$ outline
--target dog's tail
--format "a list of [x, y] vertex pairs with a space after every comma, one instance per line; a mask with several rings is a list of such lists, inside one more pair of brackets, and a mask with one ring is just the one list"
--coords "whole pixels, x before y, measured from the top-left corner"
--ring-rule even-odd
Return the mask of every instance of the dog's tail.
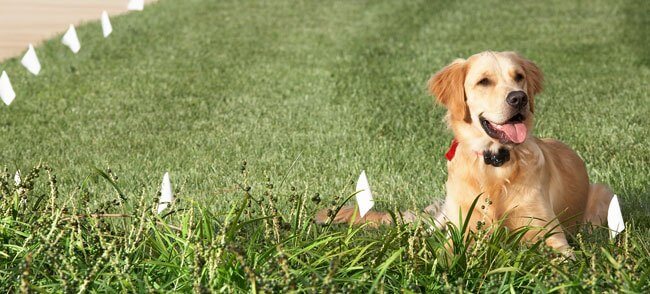
[[607, 217], [608, 213], [609, 205], [614, 194], [609, 187], [603, 184], [590, 184], [589, 191], [587, 203], [583, 220], [586, 223], [590, 223], [594, 225], [603, 225], [607, 223]]
[[350, 223], [355, 224], [359, 224], [370, 223], [375, 225], [388, 224], [392, 224], [393, 220], [389, 213], [384, 212], [372, 211], [367, 212], [362, 218], [356, 206], [347, 206], [341, 208], [332, 218], [333, 210], [329, 209], [323, 209], [318, 212], [315, 217], [316, 224], [326, 224], [331, 220], [332, 224]]
[[[334, 211], [331, 209], [323, 209], [317, 212], [315, 216], [316, 223], [321, 224], [326, 224], [331, 221], [332, 224], [339, 224], [346, 223], [358, 225], [367, 223], [372, 226], [387, 225], [393, 224], [396, 217], [398, 222], [407, 223], [415, 222], [421, 216], [411, 211], [404, 211], [394, 216], [386, 212], [382, 212], [371, 210], [361, 217], [356, 206], [343, 206], [333, 217]], [[441, 209], [442, 203], [441, 201], [437, 201], [430, 205], [423, 211], [427, 214], [434, 215], [438, 214]]]

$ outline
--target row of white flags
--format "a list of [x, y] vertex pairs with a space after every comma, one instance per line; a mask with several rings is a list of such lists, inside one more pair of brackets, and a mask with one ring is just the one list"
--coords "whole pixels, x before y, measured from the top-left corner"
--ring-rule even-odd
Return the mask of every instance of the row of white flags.
[[[362, 171], [358, 179], [356, 186], [356, 194], [355, 196], [361, 219], [373, 208], [375, 203], [365, 171]], [[625, 227], [617, 195], [614, 195], [609, 204], [607, 221], [610, 232], [610, 237], [613, 239], [626, 228]], [[165, 172], [161, 183], [160, 196], [157, 208], [157, 213], [160, 214], [174, 201], [171, 182], [168, 172]], [[20, 185], [21, 181], [21, 176], [20, 171], [17, 171], [14, 178], [16, 185]]]
[[[21, 64], [31, 73], [34, 75], [38, 75], [41, 69], [41, 65], [34, 48], [32, 44], [29, 44], [27, 51], [21, 60]], [[0, 97], [6, 105], [10, 105], [16, 97], [16, 95], [6, 71], [2, 71], [0, 78]], [[74, 25], [71, 24], [66, 32], [63, 36], [61, 42], [66, 46], [75, 54], [79, 52], [81, 48], [81, 44], [76, 32]], [[107, 38], [113, 31], [109, 16], [107, 12], [103, 11], [101, 15], [101, 19], [102, 31], [104, 38]], [[129, 0], [127, 7], [128, 10], [142, 11], [144, 8], [144, 0]]]
[[[359, 210], [360, 217], [364, 217], [374, 206], [374, 200], [365, 171], [362, 171], [357, 182], [356, 187], [357, 192], [355, 196]], [[625, 227], [617, 195], [614, 195], [609, 204], [607, 221], [610, 232], [610, 237], [613, 239], [626, 228]], [[157, 206], [157, 213], [159, 214], [167, 208], [174, 200], [170, 178], [167, 171], [163, 176], [161, 186], [159, 202]], [[16, 185], [20, 185], [21, 181], [21, 176], [20, 171], [17, 171], [14, 178]]]

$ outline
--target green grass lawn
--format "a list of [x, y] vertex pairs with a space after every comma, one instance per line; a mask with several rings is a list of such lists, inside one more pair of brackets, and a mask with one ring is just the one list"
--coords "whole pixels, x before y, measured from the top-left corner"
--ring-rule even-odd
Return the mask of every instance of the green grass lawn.
[[[31, 76], [15, 58], [2, 62], [0, 69], [8, 72], [18, 96], [10, 107], [0, 107], [0, 157], [11, 175], [18, 168], [25, 174], [40, 161], [52, 167], [59, 199], [56, 205], [40, 203], [32, 208], [40, 212], [68, 207], [61, 215], [75, 211], [137, 214], [154, 203], [163, 173], [168, 170], [182, 211], [167, 217], [169, 223], [193, 224], [192, 218], [202, 216], [210, 228], [195, 234], [162, 229], [144, 217], [137, 221], [80, 221], [90, 237], [61, 233], [62, 251], [79, 259], [46, 271], [46, 259], [23, 279], [35, 288], [48, 289], [62, 287], [57, 278], [71, 281], [70, 288], [82, 287], [88, 277], [90, 289], [200, 289], [202, 281], [217, 289], [248, 289], [252, 270], [269, 290], [263, 274], [315, 290], [319, 284], [338, 288], [357, 280], [360, 290], [422, 289], [443, 291], [444, 287], [458, 287], [475, 291], [480, 287], [546, 290], [585, 286], [582, 277], [602, 273], [594, 287], [648, 290], [650, 227], [650, 102], [649, 94], [650, 66], [650, 4], [644, 1], [365, 1], [160, 1], [141, 12], [112, 18], [114, 33], [104, 41], [98, 22], [78, 27], [82, 50], [75, 56], [55, 38], [36, 49], [44, 69], [38, 77]], [[442, 121], [444, 110], [434, 105], [424, 86], [430, 76], [449, 62], [485, 50], [515, 50], [537, 63], [546, 75], [546, 90], [536, 98], [536, 135], [560, 139], [575, 149], [586, 161], [592, 181], [608, 183], [621, 199], [624, 215], [634, 227], [620, 246], [636, 258], [621, 254], [613, 244], [589, 244], [574, 264], [542, 262], [546, 253], [507, 244], [513, 253], [495, 253], [501, 264], [491, 268], [486, 261], [471, 268], [467, 259], [459, 259], [464, 267], [445, 266], [423, 252], [419, 262], [404, 261], [409, 242], [423, 231], [398, 227], [375, 233], [355, 233], [343, 228], [319, 228], [301, 224], [311, 215], [291, 215], [300, 199], [311, 199], [317, 192], [323, 200], [319, 205], [306, 201], [308, 212], [343, 201], [354, 189], [354, 179], [365, 168], [380, 209], [420, 209], [443, 196], [446, 173], [444, 154], [452, 137]], [[3, 285], [17, 291], [28, 253], [47, 251], [54, 229], [41, 234], [18, 234], [36, 215], [17, 211], [12, 197], [50, 195], [44, 172], [29, 193], [6, 188], [2, 197], [7, 201], [0, 237], [15, 247], [0, 249], [0, 276], [17, 284]], [[238, 185], [251, 186], [256, 199], [272, 191], [280, 213], [295, 226], [283, 233], [283, 249], [274, 245], [262, 219], [240, 227], [224, 225], [223, 216], [247, 198]], [[94, 167], [117, 174], [116, 185], [126, 197], [126, 204], [110, 205], [118, 196], [110, 182], [93, 172]], [[146, 223], [152, 235], [138, 239], [118, 238], [124, 229]], [[209, 247], [196, 237], [228, 239], [228, 246]], [[368, 255], [353, 265], [347, 259], [368, 245]], [[87, 251], [75, 247], [81, 240], [102, 245]], [[104, 260], [107, 267], [95, 269], [81, 261]], [[528, 256], [539, 265], [522, 266], [517, 254]], [[534, 276], [512, 274], [543, 269], [553, 272]], [[498, 268], [495, 280], [481, 279], [480, 274]], [[201, 258], [216, 263], [202, 276]], [[133, 242], [133, 251], [109, 251], [125, 243]], [[226, 266], [210, 253], [213, 248], [223, 255]], [[239, 168], [245, 160], [248, 175], [243, 178]], [[125, 269], [123, 275], [109, 275], [113, 268]], [[394, 235], [385, 247], [376, 240]], [[132, 258], [128, 267], [119, 263], [126, 256]], [[331, 242], [351, 247], [347, 252]], [[164, 255], [161, 248], [176, 248]], [[254, 239], [260, 247], [247, 246]], [[263, 263], [285, 264], [276, 268]]]

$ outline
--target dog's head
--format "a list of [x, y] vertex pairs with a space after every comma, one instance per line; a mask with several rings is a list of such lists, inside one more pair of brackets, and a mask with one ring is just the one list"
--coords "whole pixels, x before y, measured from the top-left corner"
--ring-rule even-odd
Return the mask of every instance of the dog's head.
[[534, 96], [542, 90], [543, 77], [539, 68], [532, 62], [513, 52], [484, 52], [472, 56], [466, 60], [460, 59], [453, 62], [434, 75], [429, 82], [429, 91], [436, 96], [438, 102], [448, 109], [447, 120], [458, 139], [469, 142], [476, 150], [495, 149], [502, 145], [513, 146], [524, 142], [530, 133], [533, 125]]

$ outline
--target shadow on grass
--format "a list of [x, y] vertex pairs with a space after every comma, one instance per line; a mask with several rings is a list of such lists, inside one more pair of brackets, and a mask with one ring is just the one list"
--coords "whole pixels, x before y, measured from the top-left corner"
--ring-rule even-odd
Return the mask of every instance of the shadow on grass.
[[622, 8], [625, 14], [625, 22], [622, 24], [623, 32], [621, 36], [621, 40], [630, 47], [635, 54], [642, 66], [646, 67], [650, 67], [650, 4], [648, 1], [640, 0], [631, 0], [625, 1], [626, 5]]

